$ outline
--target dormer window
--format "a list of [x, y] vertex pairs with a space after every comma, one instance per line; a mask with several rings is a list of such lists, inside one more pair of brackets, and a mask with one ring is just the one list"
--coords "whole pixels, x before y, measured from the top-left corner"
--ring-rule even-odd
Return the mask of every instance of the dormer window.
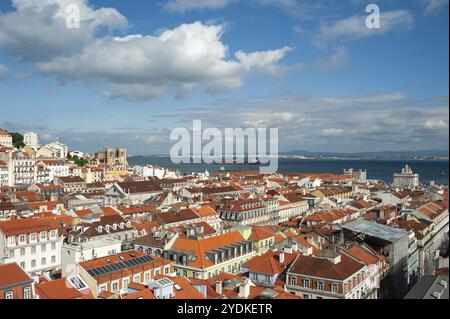
[[117, 230], [117, 224], [113, 224], [113, 230]]
[[98, 226], [97, 230], [100, 234], [103, 230], [103, 227], [102, 226]]
[[45, 240], [46, 238], [46, 232], [41, 232], [40, 234], [40, 238], [41, 240]]
[[107, 224], [105, 228], [107, 233], [108, 232], [110, 231], [110, 226], [108, 225]]
[[131, 223], [129, 220], [126, 224], [127, 227], [131, 227]]
[[19, 241], [20, 243], [24, 243], [26, 239], [25, 235], [20, 235], [19, 237]]
[[122, 221], [122, 223], [120, 223], [120, 227], [122, 230], [125, 226], [125, 225]]
[[36, 235], [37, 234], [33, 233], [31, 234], [30, 235], [30, 241], [35, 241], [36, 239]]

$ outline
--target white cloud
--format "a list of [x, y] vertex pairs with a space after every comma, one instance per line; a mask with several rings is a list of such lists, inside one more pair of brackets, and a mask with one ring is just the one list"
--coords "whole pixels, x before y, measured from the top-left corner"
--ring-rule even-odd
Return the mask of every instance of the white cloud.
[[[95, 10], [89, 6], [87, 0], [11, 0], [15, 11], [0, 15], [0, 45], [6, 45], [13, 54], [26, 61], [45, 61], [57, 56], [70, 54], [81, 51], [84, 47], [94, 41], [96, 32], [104, 28], [111, 30], [127, 27], [127, 20], [117, 10], [110, 8], [102, 8]], [[66, 25], [66, 9], [68, 5], [77, 5], [80, 10], [80, 29], [69, 29]]]
[[427, 129], [432, 130], [448, 130], [449, 128], [449, 121], [439, 120], [433, 119], [435, 120], [429, 120], [424, 123], [424, 127]]
[[85, 47], [83, 51], [69, 56], [61, 56], [45, 62], [38, 63], [36, 67], [38, 71], [44, 74], [55, 75], [64, 80], [76, 80], [103, 81], [111, 84], [111, 88], [103, 94], [113, 98], [126, 98], [132, 100], [142, 100], [162, 96], [174, 90], [177, 96], [186, 96], [195, 86], [204, 85], [210, 93], [242, 87], [244, 77], [256, 73], [274, 74], [278, 73], [283, 69], [277, 64], [292, 50], [287, 47], [275, 50], [247, 53], [240, 51], [236, 52], [236, 60], [228, 59], [228, 47], [221, 39], [224, 29], [222, 25], [206, 25], [200, 22], [184, 24], [176, 28], [165, 31], [158, 36], [133, 35], [122, 37], [106, 37], [98, 39], [90, 45]]
[[292, 48], [288, 47], [286, 47], [279, 49], [275, 50], [254, 52], [248, 54], [242, 51], [238, 51], [236, 54], [236, 58], [247, 71], [252, 71], [266, 73], [276, 73], [281, 70], [278, 65], [278, 62], [285, 57], [288, 53], [292, 51]]
[[332, 55], [331, 55], [326, 59], [324, 59], [312, 65], [314, 67], [323, 68], [321, 69], [337, 68], [342, 66], [346, 64], [348, 61], [349, 56], [348, 51], [345, 47], [338, 47]]
[[4, 65], [0, 64], [0, 78], [1, 78], [6, 75], [7, 71], [8, 73], [8, 68]]
[[355, 40], [377, 35], [382, 35], [390, 31], [401, 29], [408, 29], [413, 27], [414, 23], [414, 16], [407, 10], [395, 10], [391, 11], [381, 11], [381, 27], [378, 29], [375, 28], [371, 29], [367, 28], [366, 21], [367, 16], [363, 15], [360, 16], [356, 15], [340, 20], [321, 24], [319, 28], [319, 34], [316, 43], [323, 45], [323, 42], [332, 42], [342, 40], [346, 41]]
[[331, 128], [326, 128], [328, 129], [323, 129], [321, 132], [321, 136], [326, 137], [336, 137], [342, 135], [344, 131], [343, 129]]
[[280, 145], [294, 149], [314, 147], [321, 145], [329, 150], [344, 150], [351, 151], [394, 148], [424, 149], [432, 145], [438, 149], [448, 149], [448, 97], [438, 100], [432, 99], [418, 103], [412, 101], [406, 93], [392, 93], [346, 96], [311, 97], [294, 94], [287, 94], [243, 100], [230, 99], [220, 100], [203, 108], [197, 108], [186, 110], [175, 115], [181, 125], [189, 125], [193, 119], [202, 118], [205, 126], [216, 127], [268, 127], [279, 128]]
[[422, 0], [422, 1], [425, 5], [425, 14], [428, 15], [433, 14], [438, 12], [449, 5], [449, 0]]

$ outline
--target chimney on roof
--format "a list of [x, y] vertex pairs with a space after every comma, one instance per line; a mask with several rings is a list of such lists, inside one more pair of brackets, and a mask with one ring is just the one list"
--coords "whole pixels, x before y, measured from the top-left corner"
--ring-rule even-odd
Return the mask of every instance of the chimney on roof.
[[285, 254], [284, 252], [280, 252], [279, 257], [279, 261], [282, 265], [284, 263], [285, 259]]
[[216, 281], [215, 287], [215, 291], [220, 295], [222, 295], [222, 291], [223, 285], [222, 281]]
[[250, 290], [251, 284], [249, 279], [247, 277], [244, 282], [242, 282], [239, 286], [239, 291], [238, 296], [241, 298], [247, 299], [248, 298], [250, 294]]

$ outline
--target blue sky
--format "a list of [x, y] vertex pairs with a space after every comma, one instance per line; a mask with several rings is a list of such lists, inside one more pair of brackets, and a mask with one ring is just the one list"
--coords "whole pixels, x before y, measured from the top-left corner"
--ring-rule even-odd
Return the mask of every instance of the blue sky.
[[[91, 152], [107, 146], [127, 146], [131, 154], [167, 153], [170, 148], [169, 134], [173, 127], [191, 127], [193, 119], [202, 120], [205, 127], [279, 127], [280, 150], [340, 151], [345, 152], [388, 150], [449, 149], [448, 81], [448, 0], [387, 0], [373, 1], [351, 0], [246, 0], [160, 0], [156, 1], [120, 0], [15, 0], [0, 2], [0, 127], [13, 131], [36, 131], [44, 143], [59, 138], [72, 148]], [[364, 25], [368, 3], [377, 3], [381, 11], [381, 29], [370, 30]], [[81, 29], [65, 28], [66, 7], [75, 3], [81, 10]]]

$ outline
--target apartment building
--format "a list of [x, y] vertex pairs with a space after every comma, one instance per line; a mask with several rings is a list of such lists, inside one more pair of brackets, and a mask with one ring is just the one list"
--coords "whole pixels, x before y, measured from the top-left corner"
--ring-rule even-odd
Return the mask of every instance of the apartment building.
[[0, 263], [4, 264], [15, 262], [24, 270], [28, 273], [41, 273], [60, 268], [61, 264], [61, 249], [63, 242], [63, 236], [58, 232], [59, 225], [52, 220], [44, 219], [20, 219], [0, 222]]
[[9, 182], [9, 174], [8, 165], [5, 161], [1, 161], [0, 159], [0, 187], [7, 186], [8, 186]]
[[32, 278], [27, 274], [15, 263], [9, 263], [4, 265], [0, 265], [0, 299], [34, 299], [35, 294], [34, 289], [34, 282]]
[[91, 214], [82, 218], [81, 222], [74, 226], [72, 231], [69, 234], [69, 242], [74, 243], [84, 243], [92, 240], [107, 239], [113, 239], [121, 241], [126, 241], [135, 239], [137, 236], [137, 231], [132, 227], [131, 222], [118, 215], [100, 216]]
[[63, 187], [65, 193], [81, 193], [85, 191], [87, 186], [86, 187], [86, 183], [81, 177], [77, 176], [68, 176], [64, 177], [63, 176], [59, 177], [55, 177], [55, 184], [60, 186]]
[[187, 238], [178, 238], [170, 249], [163, 251], [162, 257], [173, 261], [175, 270], [179, 276], [189, 277], [203, 279], [207, 279], [222, 273], [236, 274], [242, 272], [242, 265], [248, 260], [255, 256], [257, 253], [253, 246], [253, 242], [245, 240], [239, 232], [232, 231], [227, 233], [207, 238], [197, 238], [193, 239]]
[[124, 252], [119, 254], [91, 260], [80, 263], [78, 268], [80, 276], [86, 283], [95, 297], [107, 292], [122, 295], [128, 294], [129, 287], [132, 283], [149, 285], [152, 282], [160, 275], [173, 276], [174, 270], [172, 262], [159, 257], [151, 256], [138, 252]]
[[98, 239], [80, 243], [72, 243], [63, 245], [61, 254], [62, 272], [62, 276], [65, 277], [71, 275], [78, 263], [121, 253], [122, 249], [122, 242], [117, 240], [107, 238], [109, 239]]
[[0, 128], [0, 146], [9, 147], [13, 147], [12, 138], [12, 137], [7, 131]]
[[24, 138], [23, 140], [24, 144], [28, 146], [34, 150], [35, 151], [37, 151], [39, 147], [39, 139], [37, 134], [33, 132], [28, 132], [24, 134]]
[[368, 268], [365, 264], [335, 250], [331, 249], [325, 249], [313, 256], [307, 256], [299, 255], [288, 269], [285, 289], [289, 292], [307, 299], [364, 299], [371, 295], [372, 291], [368, 274]]
[[265, 202], [260, 199], [246, 199], [244, 200], [224, 200], [218, 209], [221, 219], [227, 224], [231, 226], [242, 225], [260, 225], [277, 224], [278, 216], [278, 211], [269, 211]]
[[10, 149], [0, 153], [0, 160], [6, 163], [8, 167], [8, 186], [28, 186], [34, 183], [36, 179], [36, 162], [33, 156], [25, 152], [21, 151], [15, 151]]

